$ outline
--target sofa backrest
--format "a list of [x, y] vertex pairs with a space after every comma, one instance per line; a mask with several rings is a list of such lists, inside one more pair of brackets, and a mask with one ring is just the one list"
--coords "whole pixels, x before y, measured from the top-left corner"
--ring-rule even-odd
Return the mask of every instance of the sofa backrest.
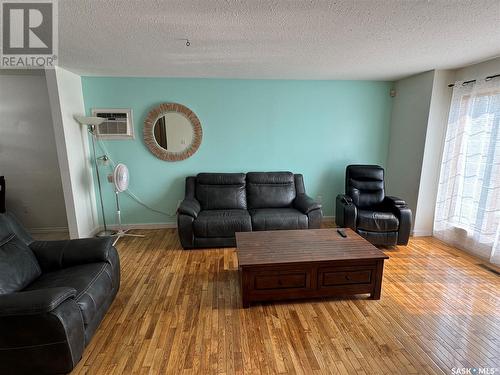
[[14, 234], [23, 242], [27, 245], [30, 245], [34, 241], [30, 234], [26, 230], [20, 223], [13, 214], [7, 212], [0, 215], [0, 237], [5, 237], [9, 234]]
[[19, 228], [23, 230], [17, 235], [19, 225], [10, 214], [0, 214], [0, 295], [19, 291], [23, 289], [41, 275], [41, 270], [37, 260], [34, 254], [26, 242], [27, 238], [23, 228]]
[[5, 179], [4, 176], [0, 176], [0, 213], [5, 213], [6, 209], [5, 205], [6, 189]]
[[252, 209], [257, 208], [280, 208], [291, 207], [297, 193], [295, 186], [294, 174], [290, 172], [250, 172], [246, 174], [247, 190], [247, 197], [248, 207]]
[[381, 203], [385, 199], [384, 182], [384, 170], [382, 167], [375, 165], [349, 165], [346, 169], [345, 193], [351, 197], [355, 206], [362, 207], [360, 208], [375, 206]]
[[196, 176], [195, 196], [203, 210], [220, 209], [247, 209], [246, 186], [245, 173], [201, 173]]

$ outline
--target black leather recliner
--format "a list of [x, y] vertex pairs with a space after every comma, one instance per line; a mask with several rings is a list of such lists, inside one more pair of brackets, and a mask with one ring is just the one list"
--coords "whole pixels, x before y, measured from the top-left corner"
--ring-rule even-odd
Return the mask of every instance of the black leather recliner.
[[235, 237], [236, 232], [264, 230], [297, 229], [320, 228], [322, 217], [321, 205], [306, 195], [302, 175], [289, 172], [251, 172], [246, 174], [242, 173], [200, 173], [196, 177], [192, 176], [186, 178], [186, 191], [185, 198], [178, 209], [178, 231], [182, 247], [186, 249], [208, 247], [232, 247], [236, 246]]
[[59, 241], [34, 241], [9, 213], [0, 215], [0, 374], [54, 374], [70, 372], [81, 358], [84, 348], [88, 344], [116, 295], [120, 284], [120, 270], [118, 254], [112, 243], [112, 238], [99, 238]]
[[346, 167], [345, 194], [338, 195], [336, 199], [336, 211], [335, 222], [340, 227], [349, 227], [373, 244], [389, 246], [396, 245], [404, 245], [408, 243], [412, 222], [411, 211], [404, 200], [396, 197], [385, 195], [384, 180], [384, 169], [376, 165], [350, 165]]

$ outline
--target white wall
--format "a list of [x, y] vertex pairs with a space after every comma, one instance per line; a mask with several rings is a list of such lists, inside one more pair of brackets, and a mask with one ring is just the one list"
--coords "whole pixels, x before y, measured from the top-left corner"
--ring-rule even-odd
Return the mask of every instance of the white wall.
[[76, 114], [85, 114], [81, 82], [80, 76], [60, 68], [46, 71], [47, 83], [56, 138], [57, 153], [61, 170], [61, 174], [70, 235], [71, 238], [80, 238], [92, 236], [98, 228], [94, 183], [90, 167], [91, 159], [89, 153], [89, 142], [86, 129], [76, 122], [73, 117]]
[[459, 69], [455, 70], [455, 75], [454, 79], [458, 81], [466, 81], [476, 79], [483, 79], [488, 76], [493, 75], [500, 74], [500, 57], [480, 63], [472, 65]]
[[434, 76], [427, 128], [422, 166], [413, 234], [416, 236], [432, 236], [433, 228], [434, 214], [438, 187], [442, 154], [443, 147], [452, 93], [452, 89], [446, 85], [454, 81], [454, 72], [447, 70], [436, 70]]
[[33, 232], [54, 231], [67, 230], [67, 221], [59, 166], [57, 157], [52, 119], [44, 71], [5, 71], [0, 74], [0, 175], [5, 175], [7, 188], [6, 203], [8, 210], [15, 214], [24, 225]]
[[391, 120], [391, 126], [389, 152], [386, 167], [386, 194], [400, 197], [405, 200], [412, 211], [413, 217], [415, 217], [424, 149], [426, 132], [429, 114], [430, 101], [432, 92], [434, 72], [430, 71], [400, 80], [395, 83], [396, 95], [394, 99]]

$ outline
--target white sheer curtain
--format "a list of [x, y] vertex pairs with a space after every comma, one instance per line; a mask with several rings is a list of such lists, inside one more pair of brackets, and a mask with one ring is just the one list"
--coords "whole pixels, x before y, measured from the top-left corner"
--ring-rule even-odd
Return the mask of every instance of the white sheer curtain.
[[454, 87], [443, 153], [434, 222], [434, 236], [496, 264], [500, 264], [500, 93], [500, 79], [496, 78], [489, 81], [479, 80], [475, 83], [464, 84], [457, 82]]

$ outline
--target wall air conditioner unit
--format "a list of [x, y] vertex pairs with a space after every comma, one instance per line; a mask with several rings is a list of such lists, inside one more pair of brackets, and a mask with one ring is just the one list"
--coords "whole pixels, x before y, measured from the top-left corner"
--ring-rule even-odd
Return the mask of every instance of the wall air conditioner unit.
[[92, 115], [94, 116], [106, 118], [106, 121], [96, 127], [96, 136], [102, 139], [134, 139], [134, 130], [132, 118], [132, 109], [92, 109]]

